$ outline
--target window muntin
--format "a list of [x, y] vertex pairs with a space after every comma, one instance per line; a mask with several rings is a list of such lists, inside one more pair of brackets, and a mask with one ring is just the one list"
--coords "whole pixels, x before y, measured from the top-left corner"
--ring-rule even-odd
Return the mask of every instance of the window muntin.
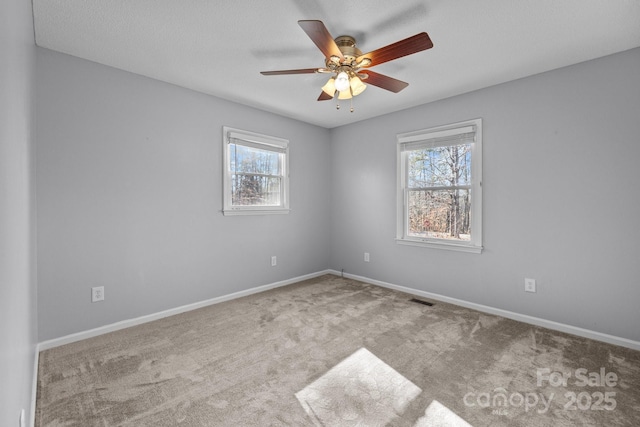
[[288, 144], [287, 140], [235, 129], [224, 127], [224, 162], [225, 166], [224, 181], [224, 207], [223, 211], [225, 215], [276, 213], [288, 213]]
[[464, 250], [475, 252], [481, 252], [481, 119], [421, 131], [398, 135], [398, 170], [399, 174], [398, 203], [398, 227], [397, 238], [399, 243]]

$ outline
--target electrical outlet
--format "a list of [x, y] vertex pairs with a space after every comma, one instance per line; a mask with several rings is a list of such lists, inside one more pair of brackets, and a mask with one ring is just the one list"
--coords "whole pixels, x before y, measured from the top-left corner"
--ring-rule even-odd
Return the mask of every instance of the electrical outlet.
[[536, 283], [535, 279], [527, 278], [525, 278], [525, 291], [528, 292], [535, 293], [536, 291]]
[[273, 267], [277, 265], [277, 258], [276, 256], [272, 256], [271, 259], [271, 266]]
[[366, 262], [370, 262], [370, 254], [366, 252], [364, 254], [364, 261]]
[[95, 302], [103, 301], [104, 299], [104, 286], [101, 286], [97, 287], [93, 287], [92, 290], [92, 303]]

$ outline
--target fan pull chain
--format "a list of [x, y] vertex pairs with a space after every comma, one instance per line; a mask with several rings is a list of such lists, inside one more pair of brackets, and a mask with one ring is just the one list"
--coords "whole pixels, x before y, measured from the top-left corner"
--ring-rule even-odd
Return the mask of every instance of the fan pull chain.
[[351, 95], [350, 102], [350, 112], [352, 113], [354, 112], [353, 101], [354, 96], [352, 87], [350, 85], [349, 90]]
[[[353, 98], [351, 98], [350, 104], [350, 112], [353, 113], [355, 109], [354, 110], [353, 103]], [[336, 104], [336, 109], [338, 110], [340, 109], [340, 105], [338, 100]]]
[[[352, 89], [350, 88], [351, 95], [352, 95], [350, 99], [350, 112], [353, 113], [355, 109], [354, 110], [353, 103], [353, 98], [354, 98]], [[337, 97], [340, 95], [336, 96], [334, 94], [336, 101], [336, 109], [339, 110], [340, 108], [339, 98]], [[335, 93], [339, 94], [339, 92], [337, 92]]]

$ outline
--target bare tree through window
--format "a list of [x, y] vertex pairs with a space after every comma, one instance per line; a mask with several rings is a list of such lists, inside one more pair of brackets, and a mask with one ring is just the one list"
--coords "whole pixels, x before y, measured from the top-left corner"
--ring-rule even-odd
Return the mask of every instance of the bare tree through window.
[[397, 134], [397, 205], [396, 242], [400, 244], [475, 253], [482, 253], [482, 119], [478, 118], [404, 133]]
[[228, 127], [224, 126], [223, 131], [223, 215], [248, 215], [285, 214], [289, 213], [289, 141], [286, 139]]
[[280, 153], [259, 149], [238, 144], [233, 144], [229, 147], [231, 151], [232, 193], [232, 205], [237, 206], [276, 206], [280, 205], [281, 168]]
[[408, 233], [413, 236], [463, 240], [469, 240], [471, 232], [471, 144], [466, 144], [455, 145], [414, 150], [408, 154], [408, 214], [409, 226]]

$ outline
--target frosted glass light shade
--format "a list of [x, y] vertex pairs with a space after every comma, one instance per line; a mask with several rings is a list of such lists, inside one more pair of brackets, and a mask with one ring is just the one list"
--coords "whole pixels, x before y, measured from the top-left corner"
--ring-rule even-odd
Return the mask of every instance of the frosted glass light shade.
[[353, 96], [355, 96], [359, 95], [361, 93], [365, 90], [367, 86], [363, 83], [359, 77], [355, 76], [350, 79], [351, 94], [352, 92]]
[[336, 90], [335, 85], [335, 80], [332, 76], [322, 88], [322, 91], [326, 93], [328, 95], [332, 97], [335, 95]]
[[343, 100], [347, 99], [351, 99], [352, 97], [351, 91], [348, 88], [347, 90], [341, 91], [339, 93], [338, 99]]
[[335, 79], [335, 89], [341, 92], [346, 91], [349, 89], [350, 85], [349, 81], [349, 77], [346, 72], [343, 71], [338, 74]]

